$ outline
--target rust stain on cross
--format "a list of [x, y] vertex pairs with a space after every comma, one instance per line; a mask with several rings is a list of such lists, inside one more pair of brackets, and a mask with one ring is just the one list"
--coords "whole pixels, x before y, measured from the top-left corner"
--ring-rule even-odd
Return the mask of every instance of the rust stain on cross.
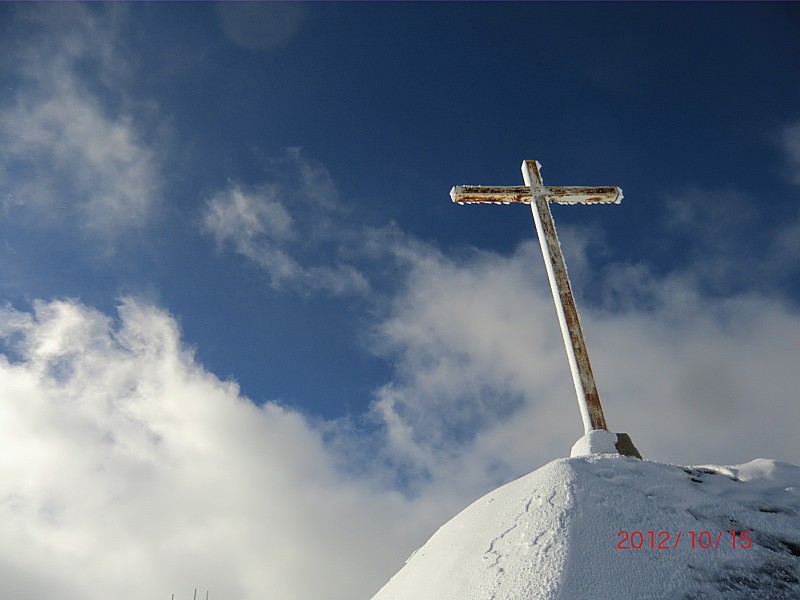
[[[452, 201], [462, 204], [487, 203], [493, 204], [526, 203], [531, 204], [532, 211], [571, 371], [585, 432], [608, 429], [600, 402], [570, 282], [549, 205], [552, 202], [564, 204], [619, 204], [622, 198], [622, 189], [612, 186], [593, 187], [581, 186], [544, 186], [540, 171], [541, 165], [536, 161], [523, 161], [522, 170], [525, 186], [504, 187], [496, 186], [454, 186], [450, 193]], [[632, 450], [620, 453], [641, 457], [630, 443]], [[629, 443], [628, 435], [618, 434], [624, 436]]]

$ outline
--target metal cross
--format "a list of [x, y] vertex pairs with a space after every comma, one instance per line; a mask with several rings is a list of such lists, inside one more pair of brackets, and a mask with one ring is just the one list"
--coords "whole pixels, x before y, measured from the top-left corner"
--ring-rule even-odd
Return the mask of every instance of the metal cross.
[[523, 203], [531, 204], [533, 216], [560, 324], [586, 435], [593, 430], [608, 430], [595, 383], [581, 326], [563, 256], [549, 207], [550, 202], [565, 204], [619, 204], [623, 196], [619, 187], [544, 186], [540, 173], [540, 164], [536, 161], [524, 161], [521, 168], [526, 187], [455, 186], [451, 189], [451, 199], [459, 204], [472, 203], [492, 203], [496, 204]]

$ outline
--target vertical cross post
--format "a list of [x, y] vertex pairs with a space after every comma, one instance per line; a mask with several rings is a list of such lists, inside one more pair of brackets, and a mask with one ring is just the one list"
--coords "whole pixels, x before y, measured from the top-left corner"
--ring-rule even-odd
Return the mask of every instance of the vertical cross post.
[[585, 433], [599, 429], [607, 429], [588, 354], [564, 259], [549, 206], [549, 201], [540, 173], [540, 164], [536, 161], [523, 161], [522, 168], [524, 182], [530, 187], [532, 212], [564, 342], [583, 423]]
[[[544, 186], [540, 173], [540, 164], [536, 161], [523, 161], [522, 172], [526, 186], [454, 186], [450, 193], [452, 201], [460, 204], [485, 203], [494, 204], [527, 203], [531, 205], [534, 220], [564, 342], [584, 428], [586, 444], [581, 445], [581, 439], [573, 448], [573, 453], [588, 449], [590, 453], [603, 453], [614, 447], [621, 455], [642, 458], [626, 433], [609, 434], [595, 383], [565, 263], [549, 206], [550, 203], [571, 204], [618, 204], [622, 198], [622, 191], [616, 186]], [[612, 446], [607, 445], [608, 440], [614, 440]]]

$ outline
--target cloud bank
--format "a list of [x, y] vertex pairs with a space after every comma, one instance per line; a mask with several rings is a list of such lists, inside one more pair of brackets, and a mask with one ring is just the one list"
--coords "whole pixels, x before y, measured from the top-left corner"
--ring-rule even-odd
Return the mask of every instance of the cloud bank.
[[[402, 456], [433, 481], [451, 481], [454, 461], [461, 481], [508, 477], [563, 454], [582, 432], [567, 365], [539, 255], [534, 243], [529, 241], [508, 257], [483, 252], [460, 264], [444, 258], [421, 260], [412, 270], [406, 290], [395, 299], [390, 316], [376, 326], [376, 338], [398, 367], [395, 379], [379, 390], [373, 408], [387, 428], [387, 445], [396, 457]], [[742, 461], [765, 455], [796, 462], [799, 457], [792, 430], [800, 414], [795, 398], [800, 376], [793, 366], [799, 351], [800, 314], [779, 300], [747, 295], [716, 299], [699, 293], [692, 277], [671, 276], [660, 278], [620, 265], [609, 274], [606, 289], [620, 301], [621, 311], [583, 304], [581, 314], [603, 404], [611, 429], [629, 432], [646, 457], [680, 463]]]
[[[402, 560], [448, 516], [483, 491], [565, 453], [580, 434], [580, 421], [543, 275], [536, 275], [537, 248], [528, 241], [509, 257], [480, 251], [457, 262], [440, 253], [408, 251], [409, 277], [385, 316], [375, 323], [371, 343], [398, 366], [392, 380], [375, 390], [371, 433], [344, 422], [314, 422], [273, 402], [256, 407], [235, 386], [206, 371], [183, 344], [175, 318], [156, 306], [127, 298], [116, 315], [106, 315], [72, 300], [36, 302], [28, 312], [5, 307], [0, 313], [3, 353], [0, 357], [0, 534], [6, 542], [0, 552], [4, 591], [17, 598], [152, 598], [195, 587], [212, 590], [213, 597], [259, 598], [268, 593], [287, 599], [368, 597], [402, 564]], [[684, 279], [650, 279], [647, 308], [617, 312], [588, 307], [583, 315], [601, 394], [611, 428], [630, 432], [644, 456], [664, 461], [734, 463], [763, 455], [798, 462], [794, 425], [800, 417], [795, 391], [800, 384], [796, 363], [800, 315], [775, 300], [743, 296], [715, 302], [699, 296]]]
[[240, 395], [234, 382], [223, 382], [204, 370], [181, 343], [175, 320], [162, 310], [125, 299], [115, 319], [72, 301], [39, 302], [30, 311], [0, 310], [0, 331], [9, 348], [0, 361], [0, 427], [3, 442], [0, 458], [0, 570], [4, 597], [23, 598], [57, 597], [64, 599], [165, 597], [195, 587], [210, 590], [215, 598], [260, 598], [268, 595], [287, 599], [368, 597], [395, 566], [398, 550], [431, 527], [430, 516], [397, 493], [377, 490], [367, 482], [341, 475], [322, 442], [322, 435], [300, 415], [272, 403], [256, 406]]

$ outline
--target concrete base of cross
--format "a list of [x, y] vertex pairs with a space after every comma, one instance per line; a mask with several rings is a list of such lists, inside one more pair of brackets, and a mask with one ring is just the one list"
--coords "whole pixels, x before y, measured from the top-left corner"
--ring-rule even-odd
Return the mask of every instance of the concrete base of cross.
[[573, 446], [571, 450], [570, 456], [574, 457], [598, 454], [617, 454], [642, 459], [641, 455], [635, 447], [629, 435], [625, 433], [614, 433], [601, 429], [591, 431], [579, 439]]

